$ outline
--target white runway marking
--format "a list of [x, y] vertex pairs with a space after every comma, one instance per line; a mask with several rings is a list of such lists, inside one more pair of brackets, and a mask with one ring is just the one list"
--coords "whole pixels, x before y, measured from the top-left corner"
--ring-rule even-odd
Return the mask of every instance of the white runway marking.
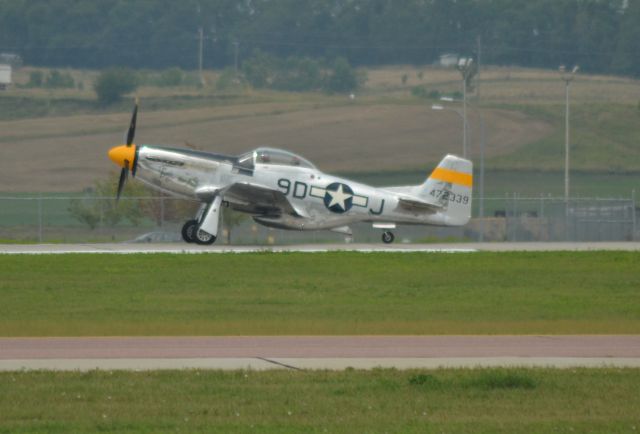
[[311, 244], [280, 246], [197, 246], [181, 243], [133, 244], [127, 243], [87, 244], [48, 244], [16, 245], [10, 244], [0, 245], [0, 254], [30, 254], [34, 255], [47, 254], [122, 254], [161, 253], [184, 254], [223, 253], [287, 252], [320, 253], [338, 251], [351, 251], [367, 253], [378, 252], [411, 253], [417, 252], [432, 253], [465, 253], [483, 251], [500, 252], [525, 251], [640, 251], [640, 242], [590, 242], [580, 243], [562, 242], [558, 243], [550, 242], [515, 242], [513, 243], [477, 243], [443, 244], [397, 244], [393, 245], [371, 244]]
[[354, 251], [366, 253], [381, 252], [411, 253], [416, 252], [444, 253], [475, 252], [476, 249], [466, 247], [462, 248], [447, 246], [415, 245], [401, 245], [392, 247], [363, 244], [313, 245], [264, 246], [194, 246], [180, 243], [166, 244], [113, 244], [73, 244], [11, 245], [0, 245], [0, 254], [6, 254], [15, 255], [19, 254], [34, 255], [57, 254], [143, 254], [166, 253], [174, 254], [239, 253], [247, 253], [270, 252], [276, 253], [287, 252], [312, 253], [322, 253], [334, 251]]

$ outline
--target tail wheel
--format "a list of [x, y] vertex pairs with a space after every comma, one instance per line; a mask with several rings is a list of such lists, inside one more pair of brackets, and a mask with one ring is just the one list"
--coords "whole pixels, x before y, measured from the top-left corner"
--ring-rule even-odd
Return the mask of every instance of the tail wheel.
[[216, 240], [216, 236], [214, 236], [202, 230], [198, 229], [195, 233], [195, 242], [200, 245], [209, 245], [213, 244]]
[[393, 233], [389, 231], [385, 231], [382, 235], [382, 241], [386, 244], [390, 244], [394, 242], [395, 237]]
[[188, 243], [193, 243], [197, 241], [195, 235], [197, 228], [198, 223], [197, 220], [189, 220], [183, 225], [181, 233], [183, 240]]

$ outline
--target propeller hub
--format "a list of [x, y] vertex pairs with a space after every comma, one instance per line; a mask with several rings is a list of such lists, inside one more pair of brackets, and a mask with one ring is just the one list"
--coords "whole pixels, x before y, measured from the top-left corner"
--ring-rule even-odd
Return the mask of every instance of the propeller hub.
[[125, 145], [121, 145], [113, 147], [109, 150], [108, 155], [113, 162], [121, 167], [132, 169], [135, 156], [136, 146], [134, 145], [129, 146]]

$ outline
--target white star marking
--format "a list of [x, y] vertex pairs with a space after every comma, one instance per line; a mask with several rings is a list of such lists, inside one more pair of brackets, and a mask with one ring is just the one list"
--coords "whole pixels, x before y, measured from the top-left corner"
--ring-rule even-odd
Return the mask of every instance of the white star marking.
[[331, 195], [332, 199], [328, 206], [330, 208], [335, 205], [339, 205], [343, 210], [346, 210], [345, 201], [352, 197], [352, 194], [345, 194], [343, 190], [343, 186], [340, 184], [338, 190], [334, 191], [328, 190], [326, 191]]

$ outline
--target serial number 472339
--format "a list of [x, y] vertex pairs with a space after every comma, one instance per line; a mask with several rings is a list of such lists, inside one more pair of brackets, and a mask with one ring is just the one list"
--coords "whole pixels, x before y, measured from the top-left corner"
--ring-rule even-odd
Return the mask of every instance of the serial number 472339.
[[430, 195], [436, 198], [444, 201], [447, 200], [450, 202], [465, 204], [465, 205], [469, 203], [469, 196], [466, 195], [456, 194], [452, 192], [443, 190], [433, 189], [435, 190], [431, 190]]

